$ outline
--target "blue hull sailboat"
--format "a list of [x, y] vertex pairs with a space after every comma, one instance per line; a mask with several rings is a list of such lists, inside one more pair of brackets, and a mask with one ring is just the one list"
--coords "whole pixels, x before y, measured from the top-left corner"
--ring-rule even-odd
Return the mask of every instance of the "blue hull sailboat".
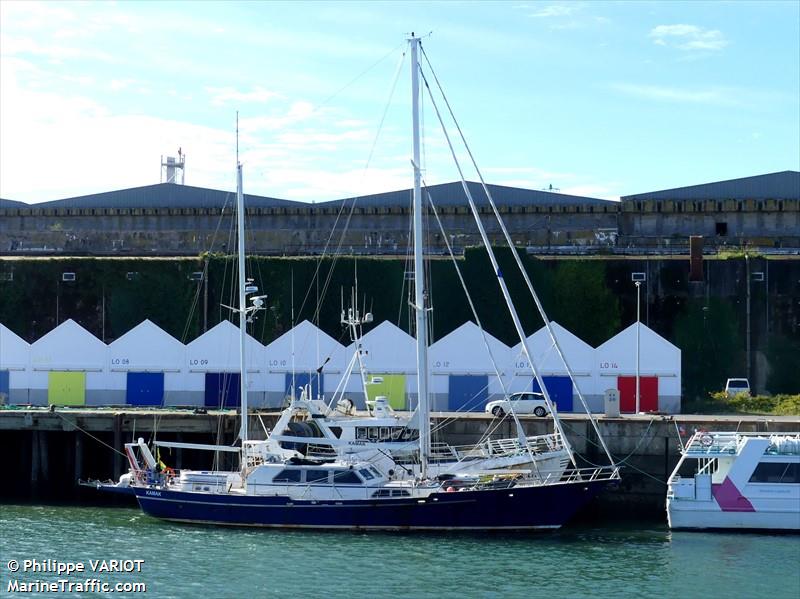
[[[247, 428], [247, 372], [245, 366], [245, 329], [248, 316], [263, 306], [263, 296], [252, 297], [258, 290], [245, 278], [244, 217], [241, 163], [237, 164], [238, 255], [239, 260], [238, 307], [240, 333], [241, 399], [241, 446], [236, 448], [172, 443], [165, 446], [233, 451], [238, 452], [240, 469], [232, 472], [210, 471], [158, 471], [158, 463], [142, 439], [125, 446], [131, 469], [114, 488], [124, 488], [135, 495], [143, 511], [150, 516], [172, 521], [260, 527], [389, 530], [516, 530], [560, 528], [611, 482], [620, 479], [617, 466], [578, 469], [571, 449], [568, 453], [574, 468], [533, 476], [531, 471], [511, 469], [445, 473], [430, 467], [435, 461], [431, 451], [428, 382], [427, 297], [423, 253], [423, 200], [421, 184], [419, 107], [421, 70], [418, 58], [422, 40], [413, 35], [409, 38], [412, 82], [413, 151], [414, 309], [416, 317], [419, 442], [419, 470], [413, 477], [397, 475], [393, 468], [381, 466], [358, 453], [337, 456], [331, 460], [316, 460], [271, 442], [250, 440]], [[538, 380], [561, 438], [566, 439], [558, 417], [528, 349], [526, 338], [468, 188], [463, 185], [499, 284], [534, 376]], [[541, 314], [541, 306], [523, 271]]]

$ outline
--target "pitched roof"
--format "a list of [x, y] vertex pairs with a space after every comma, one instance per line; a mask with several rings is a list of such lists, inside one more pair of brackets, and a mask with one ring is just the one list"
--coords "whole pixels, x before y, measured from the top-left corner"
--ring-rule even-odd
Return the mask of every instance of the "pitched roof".
[[787, 170], [779, 172], [740, 178], [632, 195], [622, 197], [622, 201], [629, 200], [714, 200], [733, 199], [737, 200], [756, 199], [800, 199], [800, 172]]
[[[497, 185], [486, 184], [496, 204], [505, 206], [540, 205], [616, 205], [615, 201], [543, 191]], [[412, 189], [405, 189], [352, 198], [347, 198], [325, 202], [318, 202], [317, 205], [335, 205], [356, 200], [359, 207], [381, 207], [406, 206], [410, 204]], [[467, 206], [467, 201], [461, 181], [428, 186], [422, 190], [430, 193], [435, 206]], [[480, 183], [468, 182], [469, 189], [477, 205], [489, 205]]]
[[12, 200], [0, 198], [0, 209], [23, 208], [28, 206], [26, 203], [19, 201]]
[[[209, 208], [235, 205], [235, 192], [209, 189], [169, 183], [162, 183], [152, 185], [112, 191], [38, 203], [31, 206], [38, 208]], [[246, 207], [270, 207], [296, 205], [293, 201], [245, 194], [244, 199]], [[28, 207], [29, 205], [22, 203], [15, 203], [14, 207]]]

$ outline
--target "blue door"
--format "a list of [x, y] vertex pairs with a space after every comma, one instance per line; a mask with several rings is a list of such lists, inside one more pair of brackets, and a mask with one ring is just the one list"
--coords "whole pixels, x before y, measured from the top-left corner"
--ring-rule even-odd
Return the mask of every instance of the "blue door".
[[127, 375], [126, 398], [126, 403], [130, 405], [147, 406], [161, 406], [163, 402], [164, 390], [164, 373], [128, 372]]
[[299, 398], [301, 392], [299, 388], [311, 384], [312, 399], [316, 399], [324, 389], [324, 375], [315, 373], [286, 373], [285, 378], [284, 392], [287, 396], [291, 394], [292, 388], [294, 388], [295, 397]]
[[240, 406], [240, 373], [206, 373], [205, 378], [205, 406], [215, 408], [234, 408]]
[[[543, 376], [543, 381], [552, 401], [555, 403], [559, 412], [573, 412], [573, 388], [571, 380], [568, 376]], [[537, 392], [541, 392], [537, 381], [534, 377], [532, 385], [532, 391]]]
[[[8, 370], [0, 370], [0, 397], [4, 398], [6, 403], [10, 403], [9, 399], [10, 395], [10, 374]], [[2, 400], [0, 403], [4, 403]]]
[[488, 375], [450, 375], [448, 387], [448, 409], [451, 411], [472, 411], [476, 412], [483, 411], [487, 402], [488, 396]]

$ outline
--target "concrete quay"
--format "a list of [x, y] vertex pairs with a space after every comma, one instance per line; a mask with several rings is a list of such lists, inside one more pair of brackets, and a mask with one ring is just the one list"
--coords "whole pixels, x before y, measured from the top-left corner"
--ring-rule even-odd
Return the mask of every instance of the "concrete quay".
[[[0, 501], [35, 501], [98, 502], [98, 497], [92, 490], [78, 487], [76, 481], [81, 478], [111, 479], [117, 477], [128, 468], [120, 452], [125, 441], [140, 437], [150, 440], [155, 432], [159, 439], [185, 442], [234, 444], [239, 428], [239, 415], [233, 410], [212, 410], [202, 413], [195, 410], [151, 409], [26, 408], [22, 409], [0, 409], [0, 451], [13, 459], [7, 461], [10, 476], [0, 490]], [[775, 433], [800, 431], [800, 416], [705, 415], [625, 415], [617, 418], [598, 417], [599, 428], [615, 460], [622, 464], [622, 482], [599, 498], [586, 516], [605, 514], [621, 514], [659, 518], [664, 512], [666, 482], [679, 457], [681, 441], [686, 441], [696, 429], [764, 432]], [[514, 424], [507, 419], [500, 422], [485, 414], [434, 412], [432, 416], [435, 431], [434, 440], [459, 445], [475, 443], [489, 427], [494, 438], [515, 437]], [[568, 414], [561, 417], [565, 432], [583, 466], [607, 463], [587, 416]], [[163, 450], [161, 458], [172, 467], [208, 468], [212, 467], [210, 453], [188, 450]], [[274, 412], [251, 413], [249, 428], [256, 439], [274, 425], [278, 414]], [[544, 434], [553, 430], [551, 419], [526, 416], [520, 419], [528, 435]], [[231, 453], [217, 459], [231, 459]], [[216, 467], [226, 467], [230, 464], [218, 463]]]

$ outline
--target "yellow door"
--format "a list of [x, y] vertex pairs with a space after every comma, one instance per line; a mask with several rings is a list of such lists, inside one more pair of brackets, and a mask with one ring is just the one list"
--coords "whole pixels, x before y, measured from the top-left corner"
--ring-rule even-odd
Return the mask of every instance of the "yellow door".
[[78, 406], [85, 405], [86, 377], [86, 372], [50, 372], [48, 376], [48, 401], [49, 405]]

